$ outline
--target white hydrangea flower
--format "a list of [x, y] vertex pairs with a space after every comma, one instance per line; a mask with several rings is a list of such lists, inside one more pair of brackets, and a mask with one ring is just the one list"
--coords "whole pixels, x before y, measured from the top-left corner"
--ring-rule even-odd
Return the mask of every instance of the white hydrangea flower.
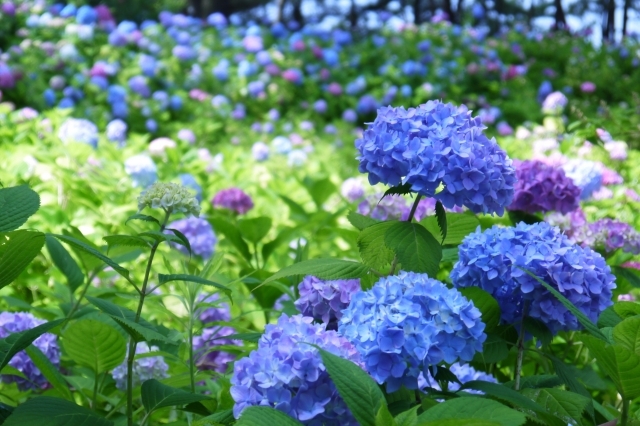
[[145, 207], [158, 208], [162, 208], [172, 213], [177, 212], [181, 212], [187, 215], [199, 216], [200, 212], [200, 206], [195, 195], [184, 186], [174, 183], [167, 183], [157, 182], [141, 193], [138, 199], [138, 208], [141, 212]]

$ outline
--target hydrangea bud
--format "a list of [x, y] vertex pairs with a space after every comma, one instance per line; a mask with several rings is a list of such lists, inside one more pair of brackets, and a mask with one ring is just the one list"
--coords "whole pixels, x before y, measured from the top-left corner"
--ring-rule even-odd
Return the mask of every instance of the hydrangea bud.
[[181, 212], [187, 215], [199, 216], [200, 212], [200, 206], [197, 200], [193, 194], [183, 186], [178, 184], [157, 182], [144, 190], [138, 198], [138, 210], [141, 211], [146, 207], [157, 208], [161, 208], [170, 213]]

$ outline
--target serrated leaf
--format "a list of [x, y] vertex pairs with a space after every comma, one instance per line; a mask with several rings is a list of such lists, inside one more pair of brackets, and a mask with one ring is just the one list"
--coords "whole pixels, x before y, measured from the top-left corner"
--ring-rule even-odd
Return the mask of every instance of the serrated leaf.
[[302, 424], [284, 413], [273, 408], [260, 406], [253, 406], [245, 409], [238, 420], [234, 425], [239, 426], [302, 426]]
[[103, 237], [103, 241], [107, 242], [108, 248], [110, 250], [115, 247], [120, 246], [150, 248], [150, 245], [148, 241], [140, 237], [135, 236], [123, 235], [112, 235]]
[[225, 219], [219, 218], [212, 218], [211, 222], [216, 233], [222, 234], [238, 251], [247, 262], [251, 262], [252, 257], [247, 244], [242, 238], [239, 230], [235, 225]]
[[368, 374], [355, 364], [348, 360], [335, 355], [322, 349], [318, 349], [326, 369], [334, 383], [340, 395], [354, 416], [361, 426], [376, 426], [376, 417], [381, 406], [386, 403], [384, 396], [382, 392], [376, 383]]
[[440, 240], [442, 245], [446, 239], [447, 235], [447, 216], [444, 207], [440, 201], [437, 200], [435, 210], [437, 221], [439, 226], [442, 239]]
[[312, 275], [325, 280], [347, 279], [358, 278], [366, 274], [370, 270], [367, 266], [357, 262], [343, 260], [330, 258], [312, 259], [296, 263], [282, 269], [264, 281], [261, 286], [280, 278], [297, 275]]
[[387, 231], [396, 222], [390, 221], [388, 222], [379, 222], [367, 227], [360, 232], [357, 241], [358, 246], [363, 263], [373, 268], [378, 269], [392, 262], [395, 253], [385, 245], [385, 235]]
[[[447, 229], [447, 233], [446, 238], [442, 241], [442, 245], [459, 245], [464, 239], [468, 235], [476, 231], [480, 223], [476, 216], [464, 213], [446, 213]], [[433, 235], [440, 235], [441, 229], [437, 217], [430, 216], [421, 220], [421, 224], [425, 226]]]
[[166, 231], [170, 231], [174, 233], [174, 235], [178, 238], [180, 242], [177, 244], [180, 244], [187, 248], [188, 251], [190, 255], [192, 254], [192, 250], [191, 245], [187, 237], [180, 231], [176, 229], [170, 228], [166, 228]]
[[59, 370], [39, 348], [32, 344], [27, 347], [25, 351], [35, 366], [53, 387], [64, 396], [64, 398], [70, 401], [73, 401], [73, 397], [66, 381]]
[[501, 311], [497, 300], [487, 292], [477, 287], [457, 288], [466, 298], [471, 300], [476, 308], [482, 313], [482, 320], [485, 324], [485, 332], [491, 332], [499, 323], [501, 315]]
[[191, 282], [211, 286], [215, 287], [223, 291], [231, 298], [231, 290], [227, 287], [221, 284], [208, 280], [204, 278], [192, 275], [186, 274], [171, 274], [169, 275], [159, 274], [159, 284], [162, 285], [168, 282], [175, 281], [180, 281]]
[[394, 195], [404, 195], [408, 194], [412, 192], [411, 189], [412, 185], [410, 183], [407, 183], [403, 184], [392, 187], [385, 191], [381, 199], [381, 200], [387, 196]]
[[76, 321], [64, 330], [62, 337], [62, 344], [65, 351], [70, 358], [78, 364], [92, 369], [95, 375], [111, 370], [123, 362], [126, 352], [126, 342], [118, 330], [103, 322], [91, 319], [82, 319]]
[[0, 205], [0, 232], [8, 232], [17, 229], [25, 223], [29, 217], [36, 213], [40, 206], [40, 198], [38, 194], [26, 185], [18, 186], [0, 189], [0, 198], [3, 202]]
[[[72, 250], [80, 260], [85, 271], [93, 271], [103, 267], [103, 262], [99, 259], [72, 245], [71, 246]], [[79, 229], [70, 225], [68, 229], [64, 229], [62, 233], [66, 236], [72, 237], [97, 250], [100, 251], [96, 245], [85, 237]]]
[[462, 384], [456, 375], [447, 368], [443, 366], [437, 366], [436, 373], [434, 379], [439, 382], [456, 383], [460, 385]]
[[465, 421], [463, 423], [462, 419], [478, 419], [477, 421], [493, 422], [502, 426], [518, 426], [526, 423], [526, 416], [522, 413], [507, 407], [495, 401], [489, 399], [470, 397], [462, 397], [445, 401], [427, 410], [418, 417], [418, 425], [430, 424], [426, 422], [434, 422], [433, 425], [442, 425], [446, 421], [454, 421], [450, 424], [455, 424], [455, 420], [461, 425], [475, 425], [476, 423]]
[[157, 224], [160, 225], [160, 222], [155, 218], [151, 216], [137, 213], [131, 216], [125, 221], [125, 225], [131, 220], [139, 220], [148, 222], [152, 222]]
[[592, 336], [582, 336], [582, 340], [587, 346], [591, 353], [602, 370], [614, 383], [619, 392], [623, 395], [623, 398], [634, 399], [640, 396], [640, 368], [640, 357], [633, 352], [619, 345], [611, 345]]
[[0, 289], [6, 286], [14, 281], [40, 252], [45, 242], [45, 234], [34, 231], [19, 230], [0, 235]]
[[84, 426], [90, 425], [93, 426], [113, 426], [113, 422], [97, 415], [89, 409], [79, 406], [72, 402], [57, 398], [44, 396], [40, 396], [28, 400], [24, 403], [18, 406], [3, 424], [3, 426]]
[[0, 370], [2, 370], [9, 362], [15, 354], [27, 348], [35, 340], [41, 335], [49, 331], [59, 325], [65, 320], [62, 319], [58, 319], [37, 326], [31, 329], [11, 334], [5, 338], [0, 340]]
[[420, 406], [418, 405], [397, 415], [395, 419], [397, 426], [417, 426], [417, 412]]
[[583, 414], [591, 399], [575, 393], [558, 389], [549, 388], [551, 389], [525, 389], [522, 391], [523, 395], [538, 403], [550, 413], [568, 423], [575, 424], [579, 424]]
[[178, 244], [183, 244], [182, 240], [178, 237], [174, 235], [168, 233], [157, 231], [147, 231], [139, 234], [138, 233], [138, 237], [143, 237], [148, 238], [152, 240], [157, 243], [166, 242], [164, 241], [171, 242]]
[[72, 294], [84, 281], [84, 274], [78, 265], [75, 260], [58, 240], [50, 236], [46, 236], [45, 240], [47, 249], [55, 266], [65, 275]]
[[487, 338], [483, 344], [483, 348], [482, 352], [477, 352], [474, 356], [473, 361], [479, 363], [490, 364], [499, 362], [507, 358], [509, 353], [509, 349], [506, 340], [497, 335], [492, 333], [488, 333]]
[[614, 327], [613, 332], [613, 338], [616, 343], [635, 353], [636, 355], [640, 355], [640, 316], [631, 317], [624, 320]]
[[404, 271], [410, 271], [422, 273], [426, 273], [431, 277], [435, 277], [439, 270], [439, 266], [442, 255], [442, 249], [440, 244], [425, 227], [417, 223], [401, 222], [394, 222], [386, 231], [384, 239], [385, 245], [395, 253]]
[[353, 211], [350, 211], [347, 216], [347, 218], [352, 225], [356, 228], [361, 231], [368, 227], [373, 225], [380, 222], [379, 221], [368, 216], [363, 215]]
[[552, 339], [553, 339], [553, 335], [546, 325], [541, 321], [537, 319], [529, 317], [525, 317], [523, 323], [524, 329], [538, 340], [542, 345], [546, 345], [550, 344]]
[[262, 240], [267, 234], [271, 228], [272, 224], [271, 218], [267, 217], [257, 217], [255, 218], [238, 220], [238, 227], [242, 236], [250, 242], [256, 244]]
[[187, 404], [204, 400], [209, 399], [208, 396], [195, 394], [176, 388], [164, 384], [155, 379], [151, 379], [142, 383], [141, 390], [141, 400], [148, 414], [160, 408]]

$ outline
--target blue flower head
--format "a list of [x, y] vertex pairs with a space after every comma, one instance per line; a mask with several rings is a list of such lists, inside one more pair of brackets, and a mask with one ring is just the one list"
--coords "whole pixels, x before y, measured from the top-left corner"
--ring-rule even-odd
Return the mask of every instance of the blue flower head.
[[572, 159], [562, 166], [567, 177], [573, 180], [576, 186], [578, 186], [581, 190], [580, 199], [585, 200], [590, 198], [594, 192], [598, 191], [602, 185], [603, 174], [602, 165], [599, 163], [591, 161], [579, 159]]
[[71, 142], [78, 142], [90, 145], [94, 148], [96, 148], [98, 143], [98, 128], [90, 121], [85, 119], [67, 118], [58, 131], [58, 136], [65, 144]]
[[561, 330], [576, 330], [580, 328], [576, 317], [552, 294], [535, 279], [521, 269], [528, 270], [561, 293], [592, 321], [596, 322], [601, 312], [611, 304], [612, 291], [615, 287], [615, 278], [602, 256], [589, 248], [583, 248], [572, 243], [559, 229], [543, 222], [530, 225], [521, 222], [515, 227], [493, 227], [484, 231], [479, 230], [467, 236], [459, 247], [459, 258], [450, 274], [455, 287], [466, 287], [477, 286], [490, 293], [500, 304], [502, 323], [512, 324], [520, 321], [526, 304], [526, 316], [543, 321], [554, 334]]
[[448, 288], [442, 283], [423, 274], [402, 271], [396, 276], [389, 276], [381, 279], [370, 290], [353, 295], [348, 308], [342, 311], [342, 317], [339, 322], [339, 332], [355, 345], [364, 361], [366, 369], [379, 384], [386, 383], [387, 391], [392, 393], [403, 385], [410, 389], [418, 389], [420, 374], [428, 375], [428, 367], [444, 361], [451, 364], [457, 360], [470, 361], [476, 352], [482, 350], [482, 343], [487, 339], [479, 310], [457, 290]]
[[[150, 379], [162, 379], [168, 377], [168, 371], [169, 367], [162, 356], [153, 356], [135, 359], [133, 366], [133, 386], [135, 387]], [[127, 382], [127, 366], [126, 359], [123, 363], [113, 369], [112, 376], [116, 383], [116, 387], [121, 390], [126, 390]], [[136, 345], [135, 355], [158, 351], [159, 347], [153, 346], [149, 347], [146, 342], [141, 342]]]
[[355, 141], [356, 147], [359, 152], [359, 171], [368, 174], [369, 182], [374, 185], [380, 182], [392, 186], [408, 183], [413, 191], [439, 200], [448, 208], [465, 206], [475, 213], [495, 213], [502, 215], [506, 206], [512, 201], [516, 179], [511, 160], [493, 139], [488, 139], [483, 132], [484, 127], [478, 117], [473, 118], [465, 106], [457, 107], [437, 101], [430, 101], [425, 104], [410, 109], [386, 107], [380, 108], [374, 122], [370, 123], [362, 138]]
[[[190, 217], [178, 220], [169, 224], [168, 228], [175, 229], [181, 232], [188, 240], [193, 254], [201, 257], [207, 259], [213, 255], [217, 238], [209, 222], [199, 217]], [[182, 245], [171, 243], [174, 247], [186, 255], [189, 255], [187, 248]], [[170, 231], [166, 231], [167, 234], [174, 234]]]
[[360, 291], [360, 279], [336, 280], [322, 280], [313, 276], [305, 276], [298, 286], [300, 296], [294, 303], [297, 309], [305, 316], [309, 316], [325, 324], [328, 329], [337, 329], [337, 322], [342, 316], [342, 310], [348, 306], [353, 294]]

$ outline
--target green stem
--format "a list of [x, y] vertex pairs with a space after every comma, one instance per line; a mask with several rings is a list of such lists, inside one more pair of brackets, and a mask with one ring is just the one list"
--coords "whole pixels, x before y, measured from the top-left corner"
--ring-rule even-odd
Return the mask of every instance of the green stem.
[[[418, 194], [413, 204], [408, 217], [406, 221], [410, 222], [413, 220], [417, 207], [422, 196], [421, 194]], [[395, 255], [391, 265], [391, 270], [390, 268], [389, 276], [394, 274], [398, 263], [398, 259], [397, 255]]]
[[514, 383], [514, 389], [517, 391], [520, 387], [520, 381], [522, 369], [522, 365], [524, 352], [524, 337], [525, 333], [524, 326], [524, 321], [526, 314], [526, 304], [523, 308], [519, 337], [517, 344], [518, 351], [514, 376], [515, 385]]
[[622, 407], [621, 422], [620, 426], [627, 426], [628, 423], [629, 411], [630, 402], [629, 399], [625, 398], [624, 395], [620, 395], [622, 396]]
[[101, 270], [96, 270], [91, 273], [86, 282], [76, 302], [72, 308], [67, 315], [67, 319], [70, 319], [75, 312], [76, 312], [80, 305], [80, 304], [93, 280], [98, 274]]
[[93, 392], [92, 403], [91, 407], [95, 412], [97, 405], [97, 397], [98, 391], [99, 375], [96, 373], [95, 375]]
[[193, 314], [194, 316], [193, 309], [190, 315], [188, 335], [189, 341], [189, 358], [190, 380], [191, 392], [195, 394], [195, 363], [193, 349]]

